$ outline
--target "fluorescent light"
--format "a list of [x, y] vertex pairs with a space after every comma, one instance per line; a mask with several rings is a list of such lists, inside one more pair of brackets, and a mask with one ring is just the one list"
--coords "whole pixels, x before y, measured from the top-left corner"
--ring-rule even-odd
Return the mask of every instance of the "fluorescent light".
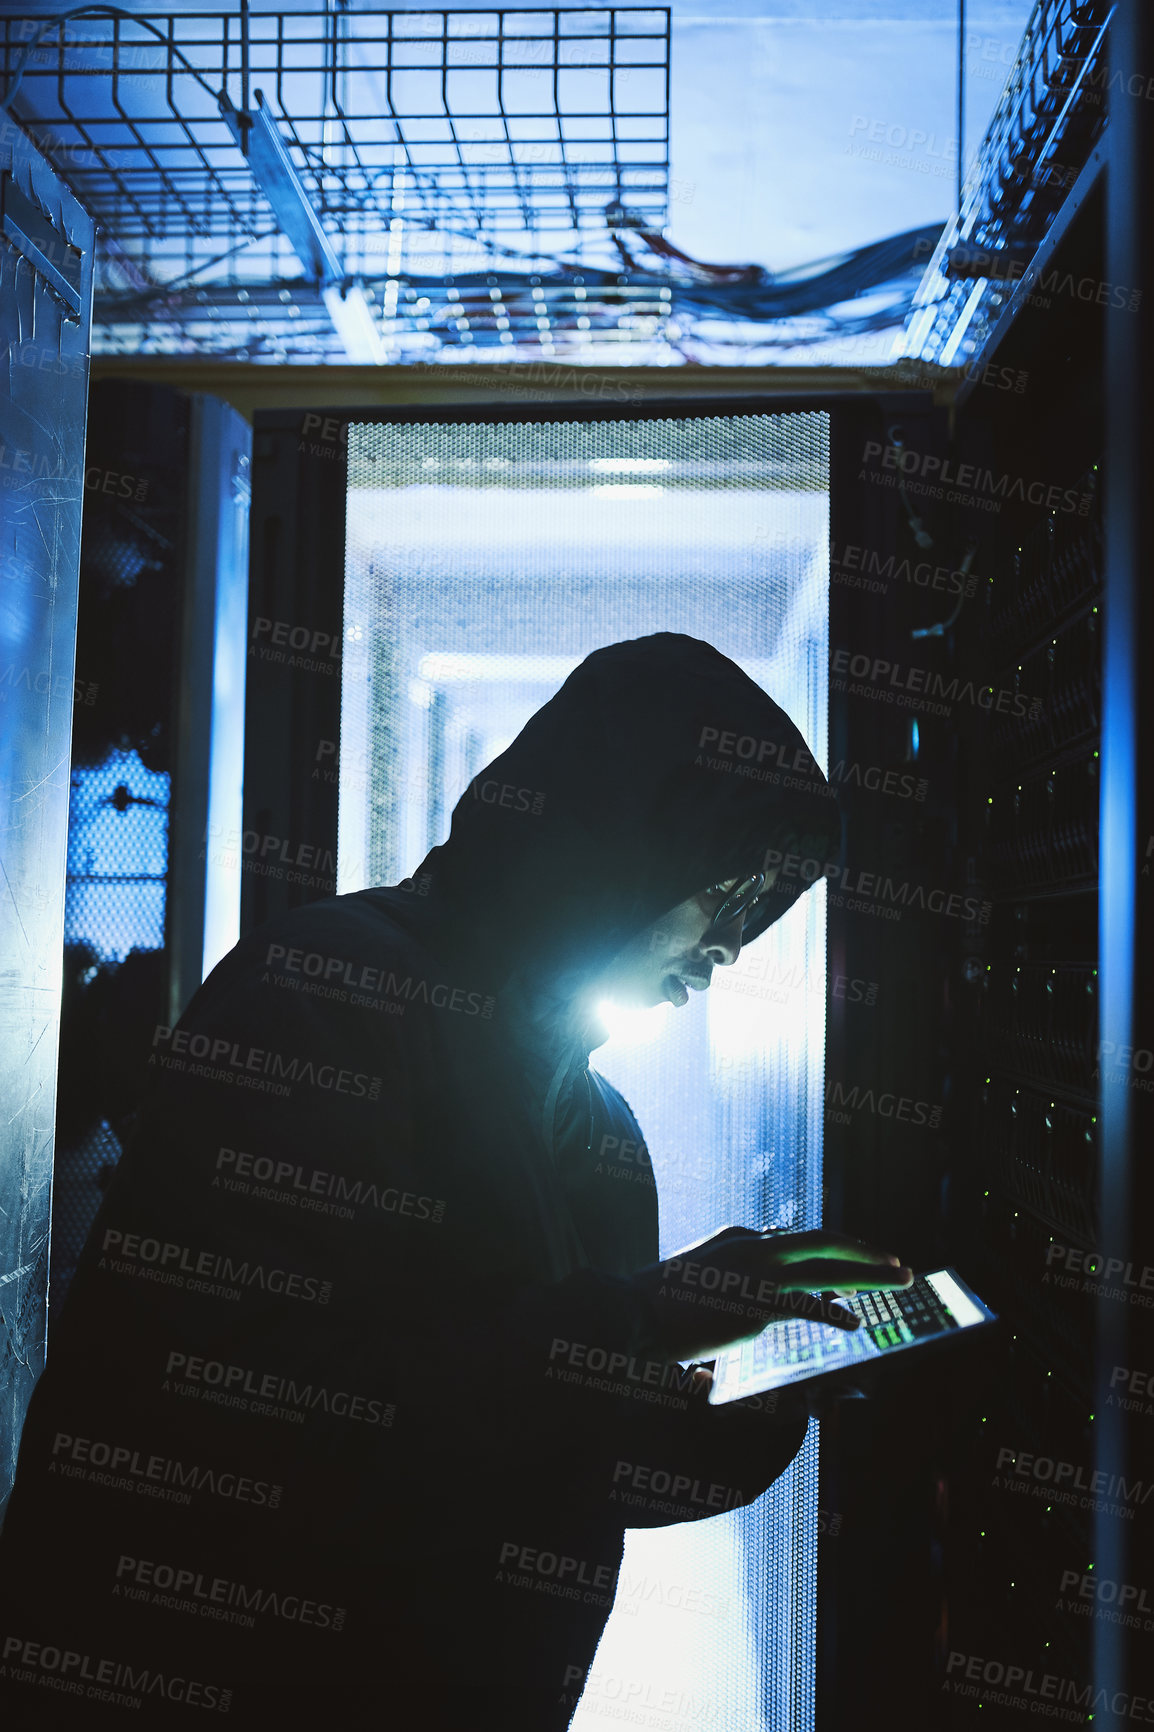
[[[362, 289], [356, 284], [341, 292], [342, 266], [260, 90], [255, 91], [258, 107], [246, 116], [234, 108], [225, 95], [220, 98], [221, 113], [245, 155], [248, 167], [276, 216], [281, 231], [292, 246], [306, 272], [322, 283], [324, 304], [351, 363], [383, 365], [388, 354]], [[390, 249], [401, 244], [401, 223], [399, 217], [393, 221]]]
[[341, 266], [270, 111], [264, 104], [262, 92], [255, 91], [258, 107], [246, 115], [235, 109], [223, 92], [219, 100], [221, 113], [246, 158], [248, 167], [276, 216], [279, 226], [306, 270], [312, 277], [332, 281], [341, 276]]
[[383, 364], [386, 359], [385, 343], [360, 285], [351, 285], [343, 296], [337, 284], [331, 284], [323, 289], [324, 303], [350, 361], [357, 364]]

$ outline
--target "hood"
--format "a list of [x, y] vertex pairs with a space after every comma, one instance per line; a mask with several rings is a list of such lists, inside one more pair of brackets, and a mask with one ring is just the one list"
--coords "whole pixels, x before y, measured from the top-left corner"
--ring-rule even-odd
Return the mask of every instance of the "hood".
[[454, 809], [449, 839], [431, 851], [419, 869], [431, 887], [433, 907], [498, 989], [516, 981], [528, 994], [545, 992], [555, 1002], [570, 999], [601, 972], [624, 945], [669, 910], [715, 881], [757, 868], [769, 847], [803, 855], [806, 875], [783, 875], [746, 931], [746, 945], [773, 923], [840, 852], [841, 816], [832, 791], [789, 716], [733, 662], [707, 643], [681, 634], [661, 633], [607, 646], [589, 654], [504, 751], [474, 778]]

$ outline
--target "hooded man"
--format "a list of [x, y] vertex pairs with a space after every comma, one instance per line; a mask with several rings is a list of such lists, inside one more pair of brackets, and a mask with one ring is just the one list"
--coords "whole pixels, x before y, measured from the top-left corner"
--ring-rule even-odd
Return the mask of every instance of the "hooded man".
[[[719, 1314], [659, 1263], [655, 1189], [616, 1183], [605, 1149], [644, 1148], [642, 1132], [622, 1096], [587, 1061], [604, 1038], [597, 1000], [680, 1004], [786, 910], [806, 883], [775, 868], [790, 844], [826, 862], [840, 833], [832, 795], [790, 719], [734, 664], [704, 642], [665, 632], [593, 652], [457, 802], [449, 836], [405, 883], [305, 905], [244, 938], [199, 988], [178, 1026], [154, 1037], [155, 1080], [84, 1252], [29, 1411], [0, 1551], [0, 1697], [38, 1725], [196, 1726], [225, 1710], [237, 1726], [411, 1727], [436, 1732], [558, 1732], [566, 1726], [613, 1602], [625, 1528], [690, 1519], [750, 1502], [789, 1465], [805, 1437], [806, 1413], [711, 1406], [685, 1362], [752, 1333], [786, 1309], [834, 1317], [809, 1290], [907, 1284], [897, 1259], [835, 1236], [726, 1229], [693, 1255], [757, 1296], [744, 1313]], [[774, 781], [716, 772], [702, 743], [730, 734], [791, 769], [788, 795]], [[620, 1462], [652, 1464], [684, 1500], [618, 1496]]]

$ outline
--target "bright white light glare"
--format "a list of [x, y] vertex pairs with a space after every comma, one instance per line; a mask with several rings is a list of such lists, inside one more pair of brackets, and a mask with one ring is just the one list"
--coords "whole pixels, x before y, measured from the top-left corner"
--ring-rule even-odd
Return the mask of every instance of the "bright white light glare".
[[480, 682], [501, 684], [509, 682], [560, 685], [580, 663], [582, 657], [549, 655], [538, 656], [431, 652], [420, 657], [417, 668], [418, 676], [434, 685]]
[[588, 467], [592, 472], [607, 473], [635, 473], [668, 470], [672, 465], [670, 459], [658, 458], [594, 458], [588, 460]]
[[597, 1013], [608, 1032], [611, 1040], [622, 1040], [636, 1045], [653, 1040], [665, 1031], [666, 1018], [659, 1014], [661, 1006], [638, 1008], [622, 1006], [611, 1000], [598, 1000]]
[[906, 335], [905, 346], [905, 354], [914, 357], [920, 356], [934, 322], [937, 310], [936, 303], [927, 305], [912, 317]]
[[589, 491], [595, 494], [611, 494], [621, 497], [642, 497], [665, 493], [666, 489], [658, 484], [603, 483], [592, 486]]
[[722, 970], [708, 994], [708, 1036], [714, 1073], [731, 1087], [740, 1075], [752, 1075], [767, 1067], [785, 1074], [803, 1063], [806, 1052], [824, 1051], [826, 1009], [824, 967], [827, 882], [819, 879], [803, 898], [799, 898], [760, 940], [745, 962], [739, 957], [732, 977]]
[[351, 363], [358, 364], [384, 364], [386, 357], [385, 346], [362, 289], [357, 285], [351, 286], [343, 298], [337, 285], [331, 284], [323, 289], [324, 304]]
[[902, 327], [898, 327], [892, 338], [886, 357], [888, 363], [893, 363], [904, 358], [906, 333]]
[[975, 283], [967, 298], [965, 305], [939, 357], [940, 365], [951, 366], [987, 286], [987, 279], [980, 277]]
[[[598, 1650], [593, 1694], [578, 1711], [573, 1727], [602, 1728], [615, 1722], [605, 1719], [606, 1704], [613, 1703], [618, 1679], [621, 1700], [685, 1703], [710, 1703], [709, 1719], [652, 1713], [652, 1723], [682, 1729], [708, 1724], [716, 1732], [729, 1732], [733, 1728], [759, 1732], [773, 1724], [803, 1725], [798, 1719], [773, 1722], [763, 1716], [761, 1694], [765, 1672], [747, 1588], [750, 1570], [748, 1544], [736, 1511], [701, 1522], [627, 1531], [614, 1612]], [[693, 1615], [670, 1609], [694, 1604], [680, 1584], [690, 1584], [701, 1605], [727, 1609], [729, 1617]], [[700, 1529], [709, 1529], [707, 1544]], [[600, 1691], [595, 1680], [607, 1680]], [[634, 1710], [639, 1722], [644, 1710]]]
[[960, 1326], [966, 1326], [983, 1321], [982, 1313], [973, 1303], [946, 1271], [928, 1274], [926, 1279], [943, 1303], [950, 1311]]
[[[222, 490], [216, 495], [219, 518], [215, 530], [216, 588], [207, 823], [209, 836], [239, 835], [243, 828], [244, 730], [246, 675], [244, 644], [248, 608], [249, 498], [246, 490]], [[221, 851], [208, 849], [205, 870], [205, 904], [202, 979], [239, 940], [241, 911], [240, 874], [221, 867]], [[223, 443], [213, 448], [223, 453], [229, 448]]]

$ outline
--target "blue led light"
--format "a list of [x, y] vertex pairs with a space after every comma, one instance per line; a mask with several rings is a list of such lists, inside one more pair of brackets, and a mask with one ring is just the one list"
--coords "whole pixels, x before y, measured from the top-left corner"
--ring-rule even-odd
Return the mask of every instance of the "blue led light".
[[132, 949], [156, 950], [164, 945], [170, 776], [146, 769], [137, 753], [113, 749], [99, 766], [73, 769], [71, 785], [64, 934], [66, 943], [87, 943], [107, 962], [121, 962]]

